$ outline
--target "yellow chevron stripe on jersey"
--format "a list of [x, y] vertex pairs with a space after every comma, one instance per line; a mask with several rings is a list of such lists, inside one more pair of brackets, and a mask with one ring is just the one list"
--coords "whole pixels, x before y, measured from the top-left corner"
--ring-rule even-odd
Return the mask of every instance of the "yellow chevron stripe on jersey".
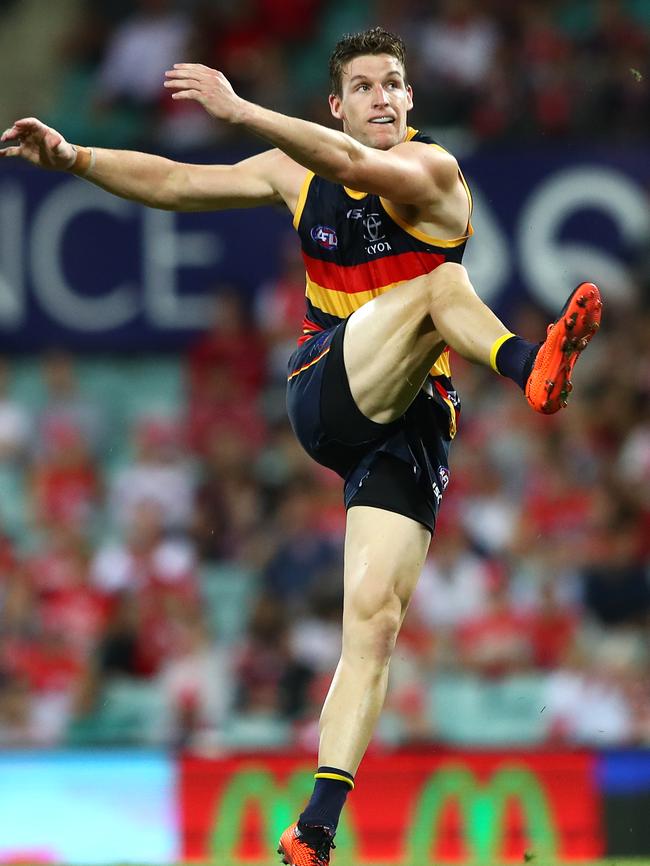
[[300, 189], [295, 212], [294, 211], [293, 224], [294, 227], [297, 231], [307, 198], [310, 185], [315, 175], [313, 171], [308, 171], [302, 184]]
[[372, 299], [384, 293], [398, 283], [393, 283], [378, 288], [360, 292], [352, 293], [326, 288], [316, 283], [307, 275], [306, 281], [307, 285], [306, 295], [312, 303], [322, 311], [328, 314], [337, 316], [343, 319]]

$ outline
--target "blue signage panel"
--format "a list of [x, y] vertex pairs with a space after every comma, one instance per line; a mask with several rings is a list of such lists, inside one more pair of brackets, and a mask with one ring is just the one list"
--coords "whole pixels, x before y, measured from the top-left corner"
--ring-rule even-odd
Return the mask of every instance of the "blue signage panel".
[[[247, 296], [278, 273], [286, 235], [292, 231], [289, 216], [283, 209], [266, 208], [216, 213], [179, 214], [151, 209], [120, 199], [72, 176], [38, 171], [22, 163], [4, 162], [0, 168], [0, 328], [4, 351], [30, 351], [61, 345], [80, 351], [154, 351], [183, 348], [211, 318], [211, 297], [216, 284], [233, 281]], [[649, 235], [647, 190], [650, 186], [650, 162], [643, 150], [600, 151], [565, 148], [556, 150], [519, 150], [484, 153], [462, 160], [473, 191], [475, 236], [468, 246], [466, 263], [479, 294], [506, 318], [516, 302], [526, 297], [552, 312], [576, 283], [586, 278], [601, 282], [606, 297], [624, 296], [630, 290], [634, 261]]]
[[632, 794], [641, 793], [650, 794], [650, 751], [643, 749], [629, 749], [601, 753], [597, 766], [598, 786], [606, 794]]

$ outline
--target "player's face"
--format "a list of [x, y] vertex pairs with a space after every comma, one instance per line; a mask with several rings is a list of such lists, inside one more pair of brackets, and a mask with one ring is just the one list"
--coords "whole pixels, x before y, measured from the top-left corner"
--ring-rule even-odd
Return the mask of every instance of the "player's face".
[[407, 127], [407, 114], [413, 105], [411, 86], [405, 84], [403, 65], [392, 55], [382, 54], [378, 55], [364, 55], [353, 58], [343, 71], [341, 95], [330, 95], [329, 99], [332, 115], [343, 122], [343, 131], [365, 145], [380, 149], [387, 149], [405, 140]]

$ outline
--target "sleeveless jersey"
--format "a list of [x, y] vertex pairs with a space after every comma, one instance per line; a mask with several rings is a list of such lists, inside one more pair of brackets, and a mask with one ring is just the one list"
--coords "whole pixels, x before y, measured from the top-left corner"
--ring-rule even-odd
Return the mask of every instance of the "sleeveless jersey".
[[[370, 300], [388, 291], [397, 284], [431, 272], [445, 261], [461, 263], [467, 240], [473, 231], [470, 219], [464, 236], [450, 240], [432, 238], [402, 220], [388, 202], [378, 195], [359, 192], [329, 181], [309, 172], [302, 185], [294, 218], [294, 225], [300, 237], [306, 270], [306, 315], [303, 322], [303, 333], [298, 342], [302, 343], [320, 331], [333, 327]], [[455, 436], [458, 399], [452, 384], [448, 347], [446, 348], [430, 371], [427, 389], [433, 398], [444, 406], [449, 416], [451, 437]], [[409, 127], [407, 139], [422, 142], [444, 150], [425, 134]], [[469, 189], [461, 173], [470, 204], [470, 217], [472, 203]]]

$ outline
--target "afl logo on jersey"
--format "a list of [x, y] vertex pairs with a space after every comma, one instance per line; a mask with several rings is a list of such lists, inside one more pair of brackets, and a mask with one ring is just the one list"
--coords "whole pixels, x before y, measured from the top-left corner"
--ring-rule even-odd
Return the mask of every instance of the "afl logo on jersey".
[[311, 230], [311, 238], [322, 247], [327, 250], [332, 250], [337, 248], [338, 244], [337, 236], [335, 230], [328, 226], [319, 225], [313, 227]]

